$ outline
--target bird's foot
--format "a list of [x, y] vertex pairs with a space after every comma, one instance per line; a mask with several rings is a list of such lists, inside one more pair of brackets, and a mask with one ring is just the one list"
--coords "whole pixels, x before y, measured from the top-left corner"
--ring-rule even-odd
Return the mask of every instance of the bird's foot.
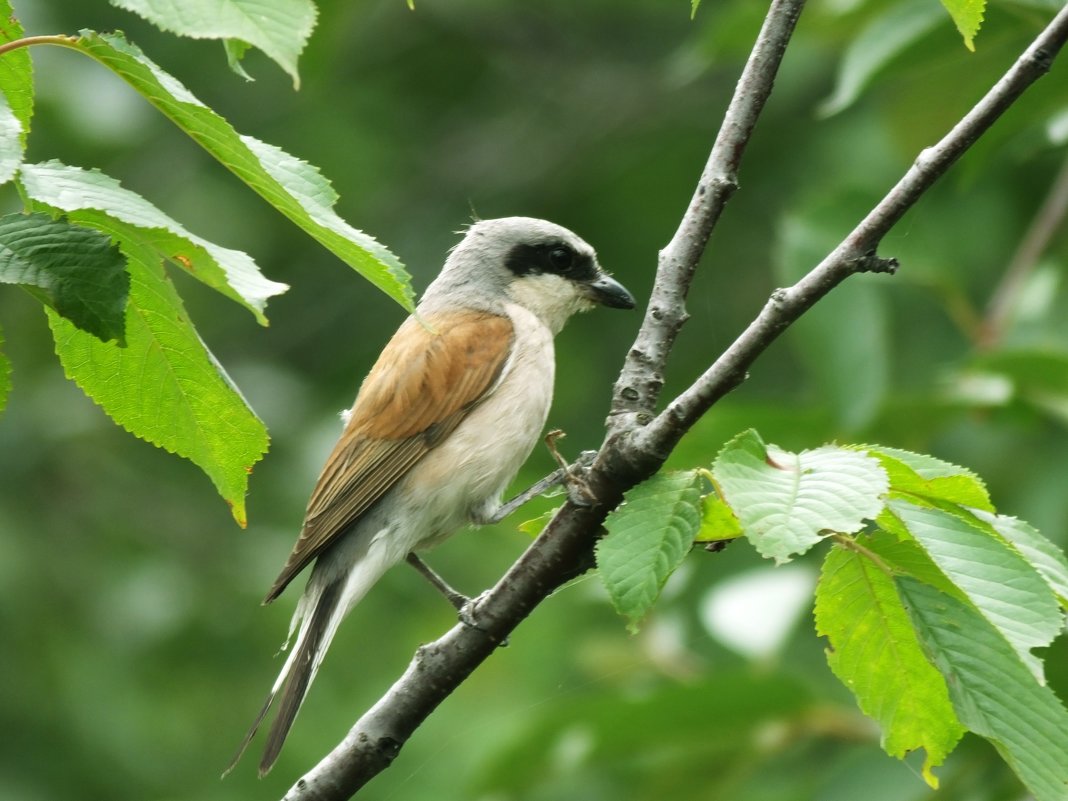
[[590, 507], [598, 505], [598, 499], [586, 480], [585, 476], [596, 455], [597, 451], [583, 451], [573, 463], [568, 463], [558, 450], [556, 442], [566, 436], [565, 432], [559, 429], [554, 429], [545, 436], [545, 444], [563, 472], [563, 479], [567, 492], [569, 501], [573, 504], [580, 507]]

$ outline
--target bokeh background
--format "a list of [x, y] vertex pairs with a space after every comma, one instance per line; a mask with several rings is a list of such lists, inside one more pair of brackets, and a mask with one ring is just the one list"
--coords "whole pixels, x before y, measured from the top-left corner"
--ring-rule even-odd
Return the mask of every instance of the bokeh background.
[[[316, 475], [360, 380], [403, 312], [265, 205], [105, 69], [68, 50], [34, 48], [39, 96], [30, 157], [104, 169], [202, 236], [251, 253], [269, 277], [293, 287], [270, 305], [268, 330], [218, 295], [172, 271], [200, 332], [270, 428], [273, 448], [251, 477], [249, 530], [241, 531], [197, 469], [124, 433], [62, 376], [38, 302], [6, 286], [0, 308], [15, 385], [0, 433], [0, 798], [21, 801], [64, 799], [234, 799], [279, 797], [392, 682], [417, 646], [452, 626], [455, 616], [411, 570], [393, 570], [344, 624], [273, 774], [258, 781], [252, 756], [223, 782], [219, 776], [274, 678], [295, 594], [265, 609], [258, 603], [289, 549]], [[100, 0], [14, 0], [29, 34], [119, 29], [238, 128], [319, 165], [341, 194], [341, 216], [390, 245], [424, 288], [470, 216], [541, 215], [579, 231], [638, 298], [648, 297], [656, 259], [687, 202], [764, 9], [752, 0], [705, 0], [692, 22], [687, 1], [425, 0], [327, 0], [301, 66], [301, 91], [259, 53], [246, 59], [254, 84], [228, 72], [220, 44], [176, 39]], [[776, 571], [740, 542], [720, 554], [693, 553], [638, 636], [629, 636], [591, 575], [556, 594], [416, 734], [392, 767], [364, 790], [362, 799], [691, 799], [802, 800], [1016, 799], [1023, 793], [988, 744], [970, 735], [946, 764], [937, 794], [921, 783], [915, 756], [902, 764], [881, 754], [878, 733], [828, 671], [810, 616], [818, 552]], [[978, 471], [1002, 511], [1026, 518], [1063, 546], [1068, 540], [1068, 319], [1063, 281], [1068, 235], [1059, 223], [1012, 296], [1010, 321], [983, 340], [988, 305], [1067, 157], [1068, 65], [1063, 59], [885, 240], [881, 254], [902, 260], [899, 275], [855, 277], [771, 348], [740, 387], [684, 440], [672, 464], [707, 464], [725, 440], [751, 425], [785, 448], [813, 447], [832, 439], [921, 450]], [[993, 2], [972, 54], [934, 0], [813, 0], [804, 15], [742, 169], [741, 186], [714, 236], [689, 301], [690, 319], [671, 361], [666, 394], [682, 389], [751, 320], [771, 290], [813, 265], [1006, 68], [1060, 2]], [[574, 321], [558, 340], [559, 379], [550, 425], [566, 429], [565, 453], [598, 446], [611, 385], [641, 316], [603, 309]], [[545, 500], [500, 526], [454, 537], [430, 561], [471, 594], [489, 586], [529, 541], [514, 525], [550, 506]], [[1049, 651], [1051, 684], [1068, 696], [1064, 638]], [[516, 487], [553, 469], [549, 455], [536, 450]], [[879, 49], [897, 41], [897, 52], [876, 65]], [[849, 49], [867, 29], [869, 45]]]

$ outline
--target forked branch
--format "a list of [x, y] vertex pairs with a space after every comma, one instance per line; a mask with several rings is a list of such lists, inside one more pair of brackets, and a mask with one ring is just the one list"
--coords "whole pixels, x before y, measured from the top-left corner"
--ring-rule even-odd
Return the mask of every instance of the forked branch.
[[1068, 37], [1068, 7], [1062, 10], [998, 83], [938, 144], [922, 152], [902, 179], [833, 252], [794, 286], [776, 291], [752, 324], [696, 382], [654, 417], [666, 358], [685, 318], [684, 301], [699, 258], [722, 209], [735, 186], [738, 163], [770, 88], [804, 0], [775, 0], [731, 102], [708, 163], [676, 235], [662, 253], [655, 286], [645, 320], [616, 385], [608, 436], [585, 479], [601, 505], [583, 508], [568, 503], [500, 581], [480, 599], [473, 613], [478, 627], [458, 624], [436, 641], [420, 647], [404, 674], [356, 723], [341, 743], [287, 792], [286, 801], [337, 801], [348, 798], [390, 764], [409, 737], [434, 709], [480, 665], [534, 607], [565, 582], [593, 565], [593, 547], [606, 513], [617, 505], [624, 491], [655, 472], [684, 433], [721, 397], [743, 381], [747, 370], [775, 338], [829, 291], [857, 271], [892, 271], [897, 263], [877, 256], [877, 247], [887, 232], [1027, 87], [1046, 71]]

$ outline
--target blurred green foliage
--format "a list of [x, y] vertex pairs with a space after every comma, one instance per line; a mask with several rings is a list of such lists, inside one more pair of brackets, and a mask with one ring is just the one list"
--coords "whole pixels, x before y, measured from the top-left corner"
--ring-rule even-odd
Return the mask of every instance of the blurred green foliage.
[[[251, 760], [222, 783], [218, 777], [273, 679], [294, 598], [257, 605], [295, 536], [309, 490], [361, 378], [404, 312], [262, 203], [109, 72], [73, 52], [34, 49], [38, 101], [28, 158], [103, 168], [204, 238], [251, 253], [269, 277], [293, 288], [272, 304], [270, 329], [188, 278], [175, 276], [194, 322], [272, 432], [273, 449], [252, 475], [248, 531], [241, 531], [195, 467], [125, 435], [63, 378], [39, 302], [17, 291], [0, 292], [0, 318], [14, 386], [0, 426], [0, 797], [23, 801], [77, 798], [216, 799], [279, 797], [397, 677], [415, 647], [454, 623], [453, 614], [412, 571], [393, 570], [345, 623], [273, 774], [257, 781]], [[747, 0], [704, 2], [691, 22], [689, 4], [646, 0], [521, 3], [457, 0], [325, 2], [301, 66], [302, 88], [256, 51], [244, 60], [254, 84], [230, 73], [219, 43], [176, 39], [99, 0], [15, 0], [28, 34], [118, 29], [239, 129], [317, 164], [341, 194], [340, 215], [390, 246], [425, 288], [469, 216], [542, 215], [578, 231], [637, 297], [648, 293], [657, 255], [685, 207], [763, 10]], [[741, 542], [716, 555], [693, 552], [639, 635], [631, 637], [589, 577], [555, 595], [434, 715], [361, 799], [744, 799], [748, 801], [1018, 799], [1022, 790], [988, 745], [970, 736], [939, 771], [943, 788], [931, 792], [917, 775], [922, 758], [898, 763], [879, 751], [879, 734], [828, 670], [805, 600], [768, 605], [767, 566]], [[1061, 224], [1019, 292], [1009, 326], [980, 354], [984, 310], [1065, 159], [1068, 65], [1062, 59], [898, 226], [881, 250], [903, 264], [897, 276], [858, 276], [838, 290], [760, 359], [750, 378], [683, 440], [672, 466], [707, 465], [723, 441], [750, 425], [784, 448], [804, 449], [835, 438], [918, 450], [972, 468], [986, 480], [999, 511], [1024, 517], [1064, 546], [1068, 318], [1063, 280], [1068, 234]], [[946, 16], [894, 52], [849, 106], [821, 117], [849, 43], [900, 4], [878, 0], [814, 0], [804, 14], [741, 172], [741, 186], [713, 237], [688, 306], [692, 315], [671, 361], [666, 392], [681, 390], [753, 317], [771, 290], [811, 266], [996, 79], [1049, 17], [1050, 2], [993, 3], [971, 54]], [[568, 431], [565, 453], [598, 446], [611, 383], [640, 317], [597, 312], [574, 321], [558, 340], [558, 387], [550, 424]], [[494, 529], [458, 535], [430, 558], [459, 587], [475, 592], [493, 582], [529, 540], [513, 526], [555, 503], [545, 499]], [[723, 636], [716, 613], [748, 584], [763, 588], [744, 608], [754, 633], [787, 620], [779, 640], [755, 648]], [[1062, 638], [1047, 653], [1050, 685], [1063, 697], [1068, 689], [1068, 650]], [[553, 469], [548, 453], [536, 452], [517, 485]]]

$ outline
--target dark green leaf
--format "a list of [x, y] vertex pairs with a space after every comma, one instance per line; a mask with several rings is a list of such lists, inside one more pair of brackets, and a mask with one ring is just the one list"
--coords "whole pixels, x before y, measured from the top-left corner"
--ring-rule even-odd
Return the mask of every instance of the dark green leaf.
[[927, 654], [946, 679], [951, 700], [958, 717], [967, 729], [990, 740], [1038, 801], [1064, 801], [1068, 784], [1068, 716], [1061, 702], [1048, 687], [1040, 685], [999, 631], [973, 608], [909, 577], [899, 577], [896, 583]]
[[126, 269], [126, 260], [109, 238], [95, 231], [41, 214], [11, 214], [0, 219], [0, 282], [23, 285], [76, 326], [105, 341], [123, 339], [124, 317], [130, 281]]
[[596, 555], [600, 575], [618, 612], [628, 619], [628, 628], [633, 631], [655, 602], [666, 580], [681, 562], [692, 546], [701, 522], [701, 498], [702, 476], [696, 471], [658, 474], [628, 491], [622, 504], [608, 516], [605, 522], [607, 533], [597, 544]]

